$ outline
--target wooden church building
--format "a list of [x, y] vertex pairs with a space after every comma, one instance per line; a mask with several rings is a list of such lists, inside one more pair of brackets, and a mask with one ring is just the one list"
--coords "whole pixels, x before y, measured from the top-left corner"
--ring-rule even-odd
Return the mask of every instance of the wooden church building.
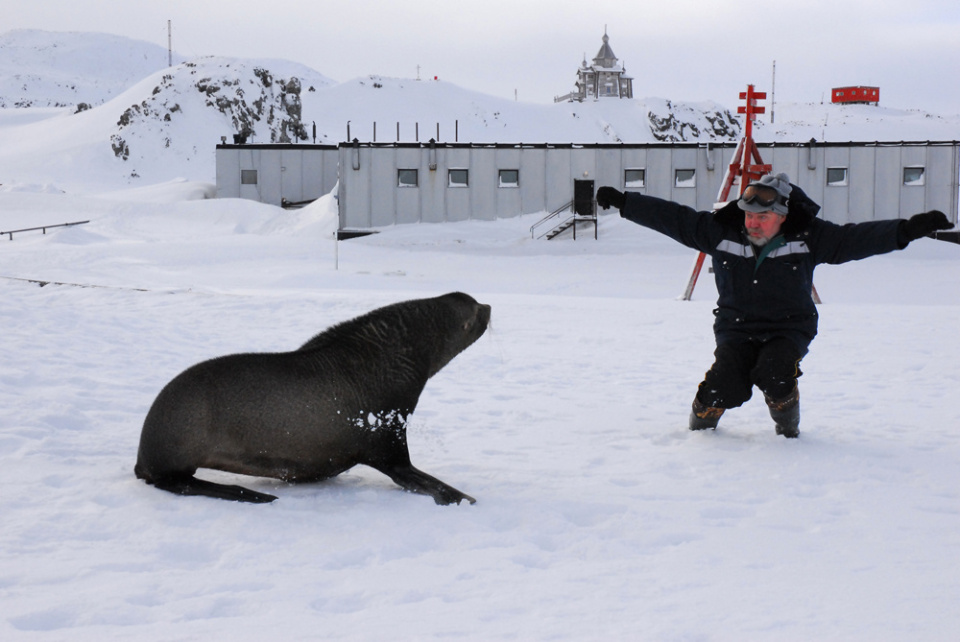
[[626, 72], [624, 65], [620, 64], [609, 43], [609, 37], [605, 31], [602, 40], [602, 45], [592, 65], [588, 65], [585, 56], [577, 73], [576, 90], [565, 95], [555, 97], [555, 102], [576, 101], [582, 102], [587, 99], [596, 99], [609, 97], [622, 98], [633, 98], [632, 78]]

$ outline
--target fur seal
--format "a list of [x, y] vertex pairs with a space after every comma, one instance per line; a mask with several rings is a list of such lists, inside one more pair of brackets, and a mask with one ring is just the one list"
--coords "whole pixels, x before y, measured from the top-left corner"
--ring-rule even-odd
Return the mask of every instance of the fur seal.
[[491, 309], [465, 293], [455, 292], [432, 298], [403, 301], [331, 327], [291, 352], [234, 354], [200, 362], [178, 375], [162, 389], [146, 416], [141, 433], [135, 475], [160, 489], [183, 495], [200, 495], [254, 503], [272, 502], [276, 496], [195, 478], [198, 467], [279, 479], [292, 483], [322, 481], [362, 463], [384, 473], [405, 490], [432, 496], [439, 505], [475, 499], [412, 466], [406, 439], [406, 420], [414, 410], [427, 380], [486, 332]]

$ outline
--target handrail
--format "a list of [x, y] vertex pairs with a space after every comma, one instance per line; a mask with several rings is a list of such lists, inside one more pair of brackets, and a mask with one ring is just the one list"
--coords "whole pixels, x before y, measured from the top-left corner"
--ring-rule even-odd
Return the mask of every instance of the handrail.
[[560, 213], [573, 206], [573, 199], [571, 201], [563, 205], [540, 220], [530, 227], [531, 238], [534, 238], [536, 228], [553, 218], [558, 217]]
[[9, 235], [9, 240], [13, 241], [13, 234], [30, 231], [43, 230], [43, 234], [46, 234], [46, 230], [51, 228], [64, 227], [86, 224], [90, 222], [88, 219], [84, 221], [80, 221], [34, 227], [15, 230], [4, 231], [0, 231], [0, 235]]

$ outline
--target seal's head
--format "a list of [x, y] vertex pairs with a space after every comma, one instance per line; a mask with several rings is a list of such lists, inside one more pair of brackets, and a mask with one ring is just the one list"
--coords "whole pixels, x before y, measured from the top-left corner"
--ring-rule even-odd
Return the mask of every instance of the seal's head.
[[442, 340], [435, 352], [430, 371], [431, 377], [457, 355], [471, 345], [485, 333], [490, 321], [491, 309], [490, 305], [478, 303], [473, 297], [461, 292], [453, 292], [434, 299], [437, 306], [436, 314], [438, 327], [445, 327], [440, 333]]

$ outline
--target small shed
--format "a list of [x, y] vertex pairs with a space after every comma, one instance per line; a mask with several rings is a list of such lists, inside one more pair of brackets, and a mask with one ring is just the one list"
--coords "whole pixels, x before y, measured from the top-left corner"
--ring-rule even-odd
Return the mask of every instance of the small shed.
[[857, 86], [832, 88], [832, 103], [849, 104], [878, 104], [879, 100], [879, 87]]

